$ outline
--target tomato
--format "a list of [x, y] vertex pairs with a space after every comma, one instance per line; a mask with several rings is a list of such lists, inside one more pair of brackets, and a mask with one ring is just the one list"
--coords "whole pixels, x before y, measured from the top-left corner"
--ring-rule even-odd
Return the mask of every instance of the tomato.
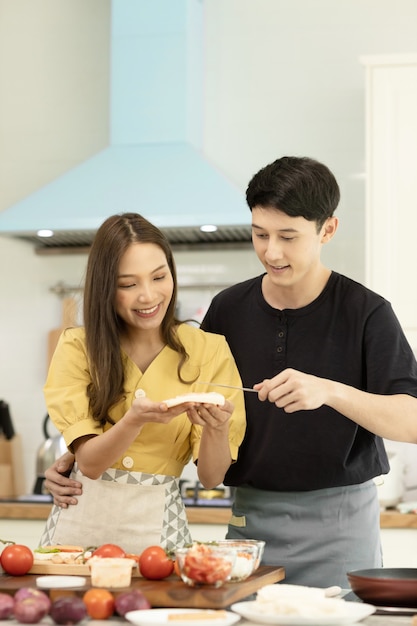
[[92, 556], [96, 556], [106, 558], [124, 558], [126, 555], [125, 551], [120, 547], [114, 544], [103, 544], [93, 551]]
[[86, 606], [88, 615], [93, 619], [106, 619], [114, 613], [115, 607], [115, 601], [114, 597], [110, 591], [106, 589], [96, 588], [91, 588], [85, 592], [83, 596], [83, 601]]
[[32, 567], [34, 560], [34, 556], [32, 551], [28, 546], [17, 544], [12, 544], [6, 546], [2, 551], [0, 557], [0, 563], [5, 572], [13, 576], [18, 576], [25, 575]]
[[125, 557], [134, 560], [139, 566], [139, 563], [140, 555], [135, 554], [131, 553], [126, 553]]
[[174, 562], [163, 548], [159, 546], [150, 546], [142, 552], [139, 558], [139, 566], [140, 572], [145, 578], [153, 580], [159, 580], [171, 575], [174, 569]]

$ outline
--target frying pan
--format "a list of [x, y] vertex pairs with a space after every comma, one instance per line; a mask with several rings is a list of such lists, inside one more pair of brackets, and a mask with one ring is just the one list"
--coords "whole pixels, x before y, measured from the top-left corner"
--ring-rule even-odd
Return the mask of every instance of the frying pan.
[[370, 604], [397, 607], [417, 607], [417, 568], [377, 568], [373, 569], [359, 570], [348, 572], [347, 575], [351, 588], [356, 595], [365, 602]]

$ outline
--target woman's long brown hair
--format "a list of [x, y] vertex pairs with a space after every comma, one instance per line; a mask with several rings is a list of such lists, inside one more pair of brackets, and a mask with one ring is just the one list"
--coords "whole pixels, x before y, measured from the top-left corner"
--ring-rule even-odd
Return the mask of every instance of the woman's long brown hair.
[[173, 278], [173, 294], [161, 326], [162, 338], [167, 345], [180, 354], [180, 358], [177, 370], [179, 379], [183, 381], [180, 370], [189, 357], [176, 332], [176, 326], [180, 323], [175, 315], [177, 296], [177, 281], [175, 264], [169, 241], [160, 230], [139, 214], [126, 213], [109, 217], [97, 231], [88, 258], [85, 282], [83, 310], [87, 352], [91, 376], [91, 382], [88, 387], [87, 392], [93, 417], [103, 425], [108, 421], [112, 422], [109, 416], [109, 410], [124, 396], [124, 373], [121, 353], [120, 338], [124, 323], [116, 313], [115, 304], [119, 263], [123, 255], [132, 243], [152, 243], [158, 245], [163, 251]]

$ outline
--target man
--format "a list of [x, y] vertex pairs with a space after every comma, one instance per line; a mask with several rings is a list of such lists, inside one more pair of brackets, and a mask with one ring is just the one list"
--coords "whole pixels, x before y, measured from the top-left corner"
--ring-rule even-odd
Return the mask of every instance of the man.
[[[310, 158], [284, 157], [261, 169], [250, 181], [245, 198], [252, 213], [252, 235], [254, 250], [266, 270], [262, 275], [229, 288], [214, 297], [201, 328], [226, 336], [245, 386], [254, 388], [258, 393], [246, 393], [247, 431], [237, 460], [226, 473], [225, 484], [235, 487], [235, 500], [227, 537], [265, 539], [264, 563], [285, 566], [287, 583], [321, 586], [339, 585], [348, 588], [347, 571], [382, 566], [377, 490], [373, 478], [390, 470], [382, 438], [417, 443], [417, 362], [388, 301], [358, 283], [327, 268], [321, 260], [321, 250], [337, 232], [338, 220], [334, 215], [340, 196], [338, 184], [328, 167]], [[56, 484], [62, 481], [55, 470], [48, 470], [46, 486], [65, 504], [71, 491]]]

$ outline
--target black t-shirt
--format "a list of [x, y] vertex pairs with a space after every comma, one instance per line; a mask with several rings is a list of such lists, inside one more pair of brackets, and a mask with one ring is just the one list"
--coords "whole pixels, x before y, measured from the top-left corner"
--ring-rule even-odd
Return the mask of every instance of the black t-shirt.
[[[325, 288], [316, 300], [303, 308], [279, 310], [273, 308], [264, 300], [261, 289], [262, 275], [230, 287], [215, 296], [203, 321], [202, 329], [225, 335], [235, 358], [244, 386], [250, 387], [266, 378], [270, 378], [287, 367], [320, 377], [337, 381], [371, 393], [388, 395], [402, 393], [417, 397], [417, 365], [416, 360], [390, 304], [383, 298], [352, 280], [333, 271]], [[246, 393], [247, 429], [237, 460], [228, 471], [224, 483], [231, 486], [248, 485], [261, 489], [279, 491], [302, 491], [360, 483], [389, 471], [389, 466], [382, 439], [366, 430], [328, 406], [288, 414], [268, 401], [260, 402], [256, 394]]]

